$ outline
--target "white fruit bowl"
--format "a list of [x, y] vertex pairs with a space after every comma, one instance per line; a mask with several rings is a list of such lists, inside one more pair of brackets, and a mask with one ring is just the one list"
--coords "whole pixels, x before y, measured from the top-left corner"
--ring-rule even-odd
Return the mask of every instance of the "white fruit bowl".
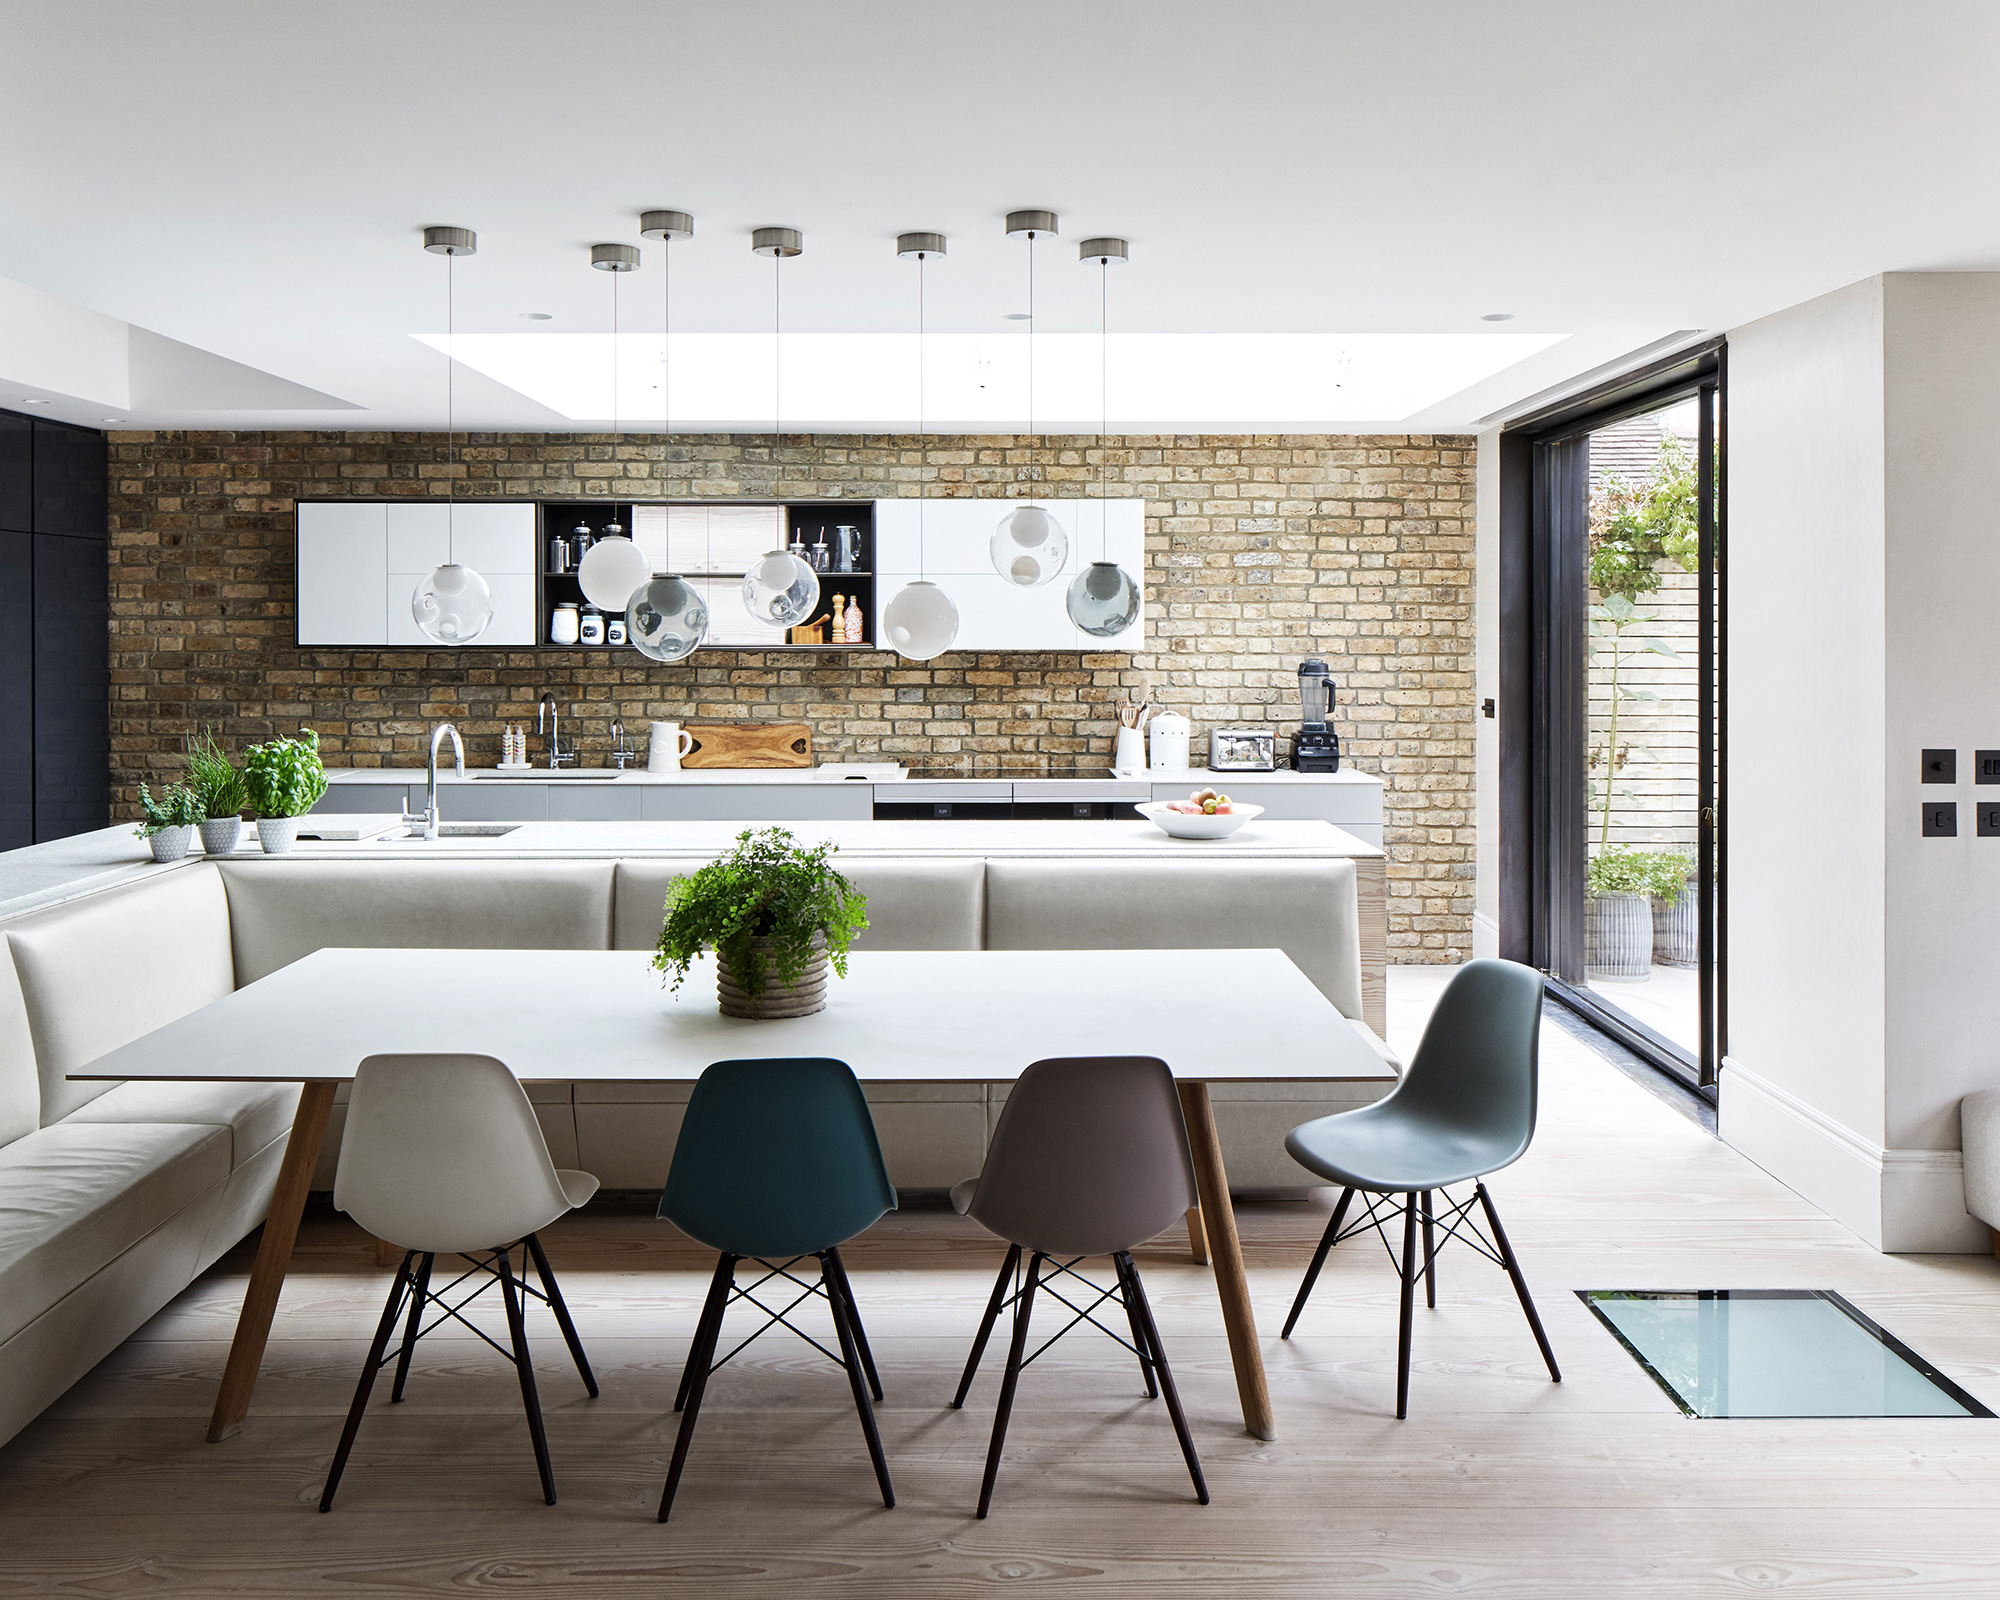
[[1230, 813], [1198, 814], [1171, 811], [1166, 802], [1148, 802], [1135, 807], [1139, 812], [1172, 837], [1188, 839], [1220, 839], [1230, 836], [1264, 810], [1262, 806], [1237, 804]]

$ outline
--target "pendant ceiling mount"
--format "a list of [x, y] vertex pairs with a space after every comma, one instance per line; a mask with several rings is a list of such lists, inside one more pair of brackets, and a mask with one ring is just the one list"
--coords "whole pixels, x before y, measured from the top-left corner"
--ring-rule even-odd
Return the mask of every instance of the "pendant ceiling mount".
[[424, 248], [427, 252], [449, 256], [469, 256], [475, 254], [477, 249], [476, 233], [472, 230], [454, 227], [433, 226], [423, 229]]
[[638, 247], [620, 243], [601, 243], [592, 246], [590, 264], [595, 269], [615, 273], [624, 273], [638, 270], [641, 258]]
[[1128, 240], [1115, 237], [1099, 237], [1083, 240], [1079, 246], [1079, 259], [1083, 262], [1097, 261], [1101, 265], [1128, 262]]
[[765, 257], [786, 259], [800, 255], [803, 251], [802, 234], [798, 229], [782, 227], [764, 227], [753, 230], [751, 247], [754, 254]]
[[940, 233], [930, 232], [910, 232], [901, 234], [897, 237], [896, 250], [899, 259], [915, 259], [927, 256], [942, 256], [946, 254], [946, 237]]
[[676, 210], [664, 209], [642, 211], [640, 219], [640, 233], [643, 238], [667, 241], [688, 239], [693, 236], [694, 220], [691, 214]]
[[1057, 214], [1050, 210], [1026, 209], [1007, 213], [1005, 231], [1008, 236], [1020, 233], [1057, 235], [1059, 231]]

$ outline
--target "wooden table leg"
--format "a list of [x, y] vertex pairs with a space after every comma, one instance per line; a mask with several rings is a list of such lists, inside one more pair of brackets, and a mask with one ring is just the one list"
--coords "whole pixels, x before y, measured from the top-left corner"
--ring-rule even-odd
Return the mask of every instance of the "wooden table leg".
[[1194, 1164], [1201, 1213], [1214, 1270], [1214, 1275], [1237, 1381], [1246, 1431], [1263, 1441], [1275, 1438], [1275, 1425], [1223, 1160], [1206, 1082], [1186, 1081], [1177, 1084]]
[[337, 1085], [330, 1081], [305, 1082], [279, 1173], [207, 1435], [209, 1442], [218, 1442], [236, 1432], [247, 1412], [317, 1160]]
[[1198, 1204], [1186, 1212], [1186, 1223], [1192, 1257], [1196, 1265], [1207, 1265], [1210, 1259], [1201, 1208]]

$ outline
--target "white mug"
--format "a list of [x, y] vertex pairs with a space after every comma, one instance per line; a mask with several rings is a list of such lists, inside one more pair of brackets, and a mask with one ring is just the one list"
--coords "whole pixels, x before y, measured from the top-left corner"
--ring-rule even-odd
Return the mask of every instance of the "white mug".
[[691, 752], [694, 743], [693, 736], [674, 722], [655, 721], [650, 723], [647, 771], [658, 773], [679, 771], [683, 757]]

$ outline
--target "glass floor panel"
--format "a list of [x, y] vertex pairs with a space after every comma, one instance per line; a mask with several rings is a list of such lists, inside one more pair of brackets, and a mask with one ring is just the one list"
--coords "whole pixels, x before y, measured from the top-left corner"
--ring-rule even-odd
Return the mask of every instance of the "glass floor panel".
[[1693, 1417], [1832, 1418], [1893, 1417], [1993, 1417], [1992, 1412], [1834, 1292], [1809, 1290], [1736, 1290], [1732, 1291], [1576, 1291], [1586, 1305], [1686, 1414]]

